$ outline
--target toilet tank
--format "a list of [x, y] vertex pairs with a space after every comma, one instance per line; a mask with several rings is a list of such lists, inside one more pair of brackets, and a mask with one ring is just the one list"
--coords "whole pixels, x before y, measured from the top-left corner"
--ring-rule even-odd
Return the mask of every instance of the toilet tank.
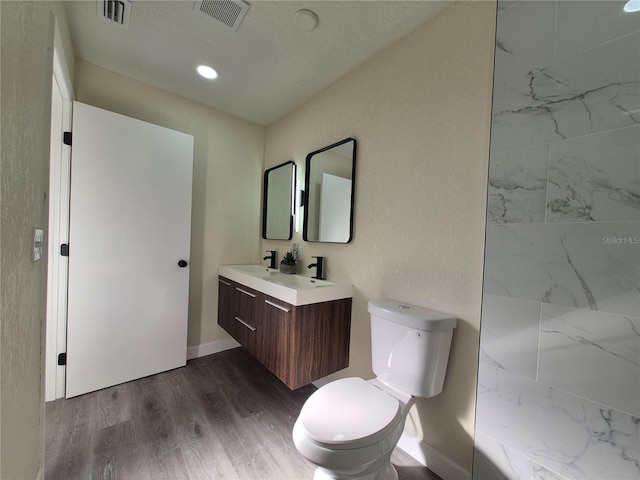
[[372, 368], [379, 380], [397, 390], [419, 397], [431, 397], [439, 394], [442, 390], [447, 366], [453, 331], [456, 325], [456, 318], [443, 313], [386, 299], [381, 299], [369, 302], [368, 310], [371, 316]]

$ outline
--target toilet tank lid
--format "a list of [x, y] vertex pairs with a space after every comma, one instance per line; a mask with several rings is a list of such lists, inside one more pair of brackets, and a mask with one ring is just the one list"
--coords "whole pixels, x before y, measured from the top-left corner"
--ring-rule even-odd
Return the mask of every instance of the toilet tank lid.
[[416, 329], [427, 331], [440, 331], [451, 330], [456, 327], [456, 318], [444, 313], [388, 299], [377, 299], [369, 302], [368, 306], [368, 310], [371, 314], [384, 319]]

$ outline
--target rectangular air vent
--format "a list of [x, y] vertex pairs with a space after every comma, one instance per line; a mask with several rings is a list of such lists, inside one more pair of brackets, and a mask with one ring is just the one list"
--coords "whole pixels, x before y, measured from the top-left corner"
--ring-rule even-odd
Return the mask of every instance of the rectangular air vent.
[[195, 4], [195, 10], [211, 17], [225, 25], [233, 30], [237, 30], [241, 22], [249, 8], [250, 5], [240, 0], [197, 0]]
[[98, 14], [111, 23], [122, 27], [128, 29], [132, 5], [130, 0], [98, 0]]

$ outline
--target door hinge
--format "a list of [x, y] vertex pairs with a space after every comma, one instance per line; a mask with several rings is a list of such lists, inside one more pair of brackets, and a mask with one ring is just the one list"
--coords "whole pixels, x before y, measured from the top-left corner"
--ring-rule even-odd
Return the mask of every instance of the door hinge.
[[66, 366], [67, 356], [66, 352], [63, 353], [60, 353], [58, 356], [57, 364], [60, 366]]
[[66, 131], [64, 132], [63, 133], [63, 144], [71, 146], [72, 144], [72, 132]]
[[69, 245], [65, 243], [60, 245], [60, 255], [68, 257], [69, 255]]

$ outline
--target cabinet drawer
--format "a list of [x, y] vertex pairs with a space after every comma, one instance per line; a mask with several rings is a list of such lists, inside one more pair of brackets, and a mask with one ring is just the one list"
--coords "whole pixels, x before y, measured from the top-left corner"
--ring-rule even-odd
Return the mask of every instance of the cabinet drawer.
[[265, 299], [264, 302], [269, 306], [277, 309], [281, 311], [286, 313], [290, 313], [292, 309], [290, 305], [283, 302], [282, 303], [269, 299]]
[[236, 287], [236, 291], [250, 298], [257, 298], [258, 293], [246, 287]]

